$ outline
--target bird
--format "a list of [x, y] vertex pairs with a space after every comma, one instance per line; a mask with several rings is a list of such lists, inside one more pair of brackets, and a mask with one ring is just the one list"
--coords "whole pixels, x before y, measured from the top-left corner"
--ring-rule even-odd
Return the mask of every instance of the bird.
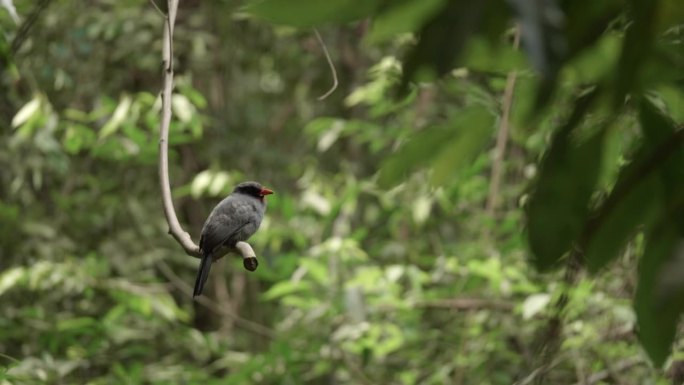
[[230, 194], [215, 206], [206, 220], [202, 228], [199, 245], [201, 256], [200, 264], [193, 291], [193, 299], [201, 294], [209, 274], [214, 257], [219, 257], [218, 252], [223, 247], [234, 248], [237, 243], [249, 239], [258, 229], [264, 216], [266, 207], [265, 196], [273, 194], [273, 190], [263, 187], [259, 182], [250, 181], [239, 183]]

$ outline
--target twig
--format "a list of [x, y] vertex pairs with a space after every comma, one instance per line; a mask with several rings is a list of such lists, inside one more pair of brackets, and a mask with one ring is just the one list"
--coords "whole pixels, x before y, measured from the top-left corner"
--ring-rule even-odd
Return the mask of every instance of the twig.
[[[499, 199], [499, 192], [502, 175], [504, 157], [510, 129], [510, 114], [515, 86], [517, 77], [517, 70], [512, 70], [507, 76], [506, 84], [503, 97], [502, 106], [502, 114], [496, 142], [494, 157], [491, 174], [488, 197], [486, 207], [486, 213], [488, 217], [493, 218]], [[517, 27], [514, 33], [514, 49], [518, 49], [520, 38], [520, 31]]]
[[319, 97], [318, 96], [318, 100], [323, 100], [335, 91], [338, 86], [338, 80], [336, 70], [328, 51], [326, 46], [318, 30], [314, 28], [314, 32], [318, 41], [322, 48], [333, 77], [333, 84], [331, 88], [324, 94]]
[[[241, 317], [237, 315], [220, 304], [204, 296], [195, 297], [195, 301], [215, 313], [232, 319], [235, 323], [235, 325], [253, 333], [266, 337], [270, 339], [274, 338], [274, 331], [265, 326]], [[175, 287], [188, 296], [192, 295], [193, 289], [179, 277], [175, 274], [171, 268], [163, 260], [156, 263], [162, 273], [169, 281]]]
[[38, 19], [40, 15], [47, 7], [52, 0], [42, 0], [36, 4], [31, 12], [21, 25], [14, 38], [11, 45], [12, 53], [17, 53], [20, 49], [24, 42], [28, 36], [30, 30]]
[[167, 15], [160, 9], [158, 5], [157, 5], [155, 0], [149, 0], [150, 2], [153, 6], [158, 12], [162, 17], [166, 18]]
[[[169, 228], [169, 232], [189, 256], [198, 258], [202, 256], [199, 246], [194, 243], [188, 233], [183, 229], [178, 220], [173, 203], [171, 191], [168, 164], [168, 147], [169, 127], [172, 115], [171, 102], [173, 83], [173, 32], [179, 0], [168, 0], [168, 13], [165, 17], [165, 23], [162, 52], [163, 73], [162, 106], [162, 114], [160, 124], [159, 155], [159, 172], [163, 209]], [[234, 248], [224, 248], [221, 255], [214, 255], [215, 260], [232, 251], [237, 251], [242, 255], [245, 268], [252, 271], [257, 267], [256, 256], [251, 246], [245, 242], [238, 242]]]

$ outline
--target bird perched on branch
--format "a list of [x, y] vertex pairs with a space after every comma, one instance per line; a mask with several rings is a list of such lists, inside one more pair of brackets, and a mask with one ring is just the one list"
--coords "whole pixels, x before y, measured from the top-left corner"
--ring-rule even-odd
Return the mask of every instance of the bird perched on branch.
[[264, 216], [266, 206], [265, 201], [265, 196], [273, 193], [273, 191], [256, 182], [244, 182], [237, 185], [231, 194], [224, 199], [214, 208], [205, 222], [202, 230], [199, 244], [202, 256], [194, 287], [193, 298], [201, 294], [209, 274], [213, 258], [219, 257], [218, 252], [223, 247], [234, 249], [236, 244], [241, 241], [245, 241], [256, 232], [260, 225]]

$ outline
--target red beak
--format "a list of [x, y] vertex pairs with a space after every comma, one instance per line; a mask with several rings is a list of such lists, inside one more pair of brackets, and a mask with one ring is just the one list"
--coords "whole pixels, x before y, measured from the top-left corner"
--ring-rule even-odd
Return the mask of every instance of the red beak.
[[274, 193], [273, 191], [267, 188], [262, 188], [261, 192], [260, 190], [260, 195], [264, 196], [269, 195]]

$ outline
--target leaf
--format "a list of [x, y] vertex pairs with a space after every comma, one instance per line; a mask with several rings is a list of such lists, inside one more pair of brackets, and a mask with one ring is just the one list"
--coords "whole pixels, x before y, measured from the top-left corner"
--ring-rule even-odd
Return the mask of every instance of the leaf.
[[657, 89], [657, 94], [663, 101], [667, 109], [668, 114], [673, 120], [679, 124], [684, 125], [684, 89], [678, 88], [671, 85], [665, 85]]
[[328, 0], [324, 1], [316, 0], [262, 0], [260, 1], [253, 1], [245, 7], [244, 11], [251, 15], [276, 24], [281, 24], [299, 27], [310, 27], [326, 23], [344, 23], [364, 18], [373, 14], [378, 6], [379, 0], [368, 0], [361, 2], [353, 0]]
[[551, 299], [551, 296], [547, 293], [541, 293], [528, 296], [525, 300], [522, 305], [522, 313], [523, 319], [528, 320], [530, 319], [540, 312], [547, 306]]
[[20, 24], [21, 20], [14, 5], [12, 0], [1, 0], [0, 5], [5, 8], [10, 15], [15, 24], [18, 25]]
[[426, 19], [431, 18], [443, 7], [446, 0], [403, 0], [403, 1], [391, 1], [386, 8], [382, 9], [374, 19], [368, 38], [371, 42], [380, 42], [394, 38], [398, 34], [408, 32], [412, 32], [418, 29], [422, 26]]
[[441, 153], [433, 161], [433, 171], [431, 180], [434, 185], [441, 185], [447, 182], [449, 177], [453, 177], [456, 172], [466, 165], [471, 163], [474, 158], [489, 144], [494, 128], [494, 116], [486, 108], [478, 106], [463, 110], [453, 119], [452, 124], [455, 135]]
[[191, 121], [193, 115], [196, 111], [195, 108], [187, 97], [181, 94], [174, 94], [171, 99], [173, 110], [176, 115], [181, 122], [187, 123]]
[[623, 44], [615, 81], [614, 105], [617, 107], [624, 104], [625, 96], [629, 93], [634, 90], [636, 81], [640, 68], [644, 62], [651, 54], [654, 36], [654, 24], [656, 20], [656, 14], [658, 6], [658, 1], [650, 0], [629, 0], [628, 5], [629, 15], [632, 20], [623, 39]]
[[484, 106], [473, 106], [463, 109], [453, 118], [449, 126], [428, 127], [401, 146], [397, 152], [387, 158], [382, 164], [378, 180], [379, 185], [386, 188], [403, 181], [410, 173], [418, 169], [429, 165], [433, 167], [432, 183], [436, 185], [445, 183], [449, 177], [454, 175], [459, 169], [470, 162], [487, 144], [492, 132], [494, 119], [493, 115]]
[[116, 132], [125, 119], [126, 119], [132, 103], [131, 97], [127, 95], [124, 95], [119, 102], [111, 117], [105, 124], [102, 128], [99, 134], [99, 138], [105, 138]]
[[217, 196], [227, 188], [231, 180], [230, 175], [226, 172], [217, 172], [213, 177], [208, 187], [207, 191], [210, 196]]
[[405, 92], [410, 81], [421, 81], [442, 75], [453, 69], [457, 59], [467, 40], [477, 28], [485, 8], [487, 7], [487, 0], [473, 3], [462, 1], [450, 1], [425, 24], [418, 33], [419, 39], [418, 44], [409, 52], [404, 61], [404, 70], [400, 89], [401, 93]]
[[26, 272], [24, 268], [20, 267], [15, 267], [7, 270], [3, 272], [0, 276], [0, 295], [1, 295], [13, 287], [25, 276]]
[[291, 295], [300, 292], [305, 291], [309, 291], [311, 288], [311, 283], [306, 281], [290, 281], [285, 281], [279, 282], [272, 286], [268, 291], [263, 294], [263, 298], [266, 300], [272, 300]]
[[681, 313], [684, 309], [684, 240], [677, 235], [674, 224], [668, 224], [652, 230], [647, 238], [645, 252], [640, 262], [638, 284], [634, 302], [640, 341], [649, 356], [656, 366], [662, 366], [669, 353], [674, 340]]
[[578, 240], [587, 217], [589, 201], [600, 174], [600, 166], [602, 155], [602, 142], [605, 130], [601, 129], [589, 138], [578, 144], [573, 143], [571, 135], [573, 127], [577, 124], [588, 108], [592, 98], [588, 95], [578, 101], [574, 111], [565, 126], [556, 133], [541, 165], [539, 177], [534, 186], [527, 209], [528, 239], [532, 253], [533, 262], [538, 269], [545, 270], [553, 267], [570, 248], [573, 241]]
[[320, 152], [324, 152], [328, 150], [335, 142], [339, 137], [343, 130], [345, 125], [344, 121], [338, 119], [333, 122], [326, 131], [322, 133], [319, 138], [317, 146], [317, 150]]
[[403, 144], [395, 153], [391, 155], [382, 163], [378, 179], [378, 184], [382, 187], [387, 188], [404, 180], [410, 172], [424, 166], [448, 143], [448, 139], [454, 135], [454, 130], [452, 129], [440, 126], [426, 128], [418, 134], [412, 139]]
[[213, 173], [209, 170], [204, 170], [196, 175], [191, 184], [191, 193], [194, 197], [200, 197], [209, 186], [213, 178]]
[[22, 125], [30, 119], [38, 110], [41, 104], [41, 99], [37, 96], [27, 103], [17, 112], [13, 118], [11, 123], [14, 128], [16, 128]]
[[684, 162], [684, 151], [682, 145], [684, 141], [684, 130], [675, 128], [674, 123], [650, 101], [644, 98], [640, 102], [639, 117], [645, 142], [659, 150], [653, 162], [663, 193], [656, 195], [660, 198], [662, 217], [658, 223], [649, 229], [644, 254], [639, 265], [639, 281], [635, 298], [635, 307], [639, 329], [639, 338], [648, 354], [657, 366], [661, 366], [667, 357], [674, 340], [681, 314], [684, 310], [684, 198], [684, 170], [681, 166]]
[[592, 273], [597, 272], [618, 256], [620, 251], [634, 234], [640, 224], [650, 222], [654, 217], [656, 206], [655, 200], [659, 186], [655, 176], [640, 180], [626, 192], [623, 187], [631, 175], [633, 175], [637, 166], [633, 163], [622, 171], [615, 186], [606, 200], [590, 217], [594, 218], [587, 224], [587, 234], [584, 249], [587, 266]]

